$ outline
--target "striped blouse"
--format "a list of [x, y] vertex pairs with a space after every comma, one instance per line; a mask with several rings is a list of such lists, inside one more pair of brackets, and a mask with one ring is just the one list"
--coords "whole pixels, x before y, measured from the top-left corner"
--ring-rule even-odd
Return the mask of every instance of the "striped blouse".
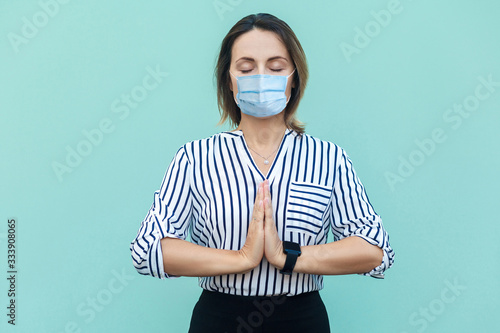
[[[246, 144], [242, 131], [222, 132], [205, 139], [190, 142], [181, 147], [168, 167], [159, 190], [154, 193], [154, 201], [130, 247], [133, 263], [139, 273], [162, 279], [178, 277], [164, 273], [162, 249], [159, 241], [165, 237], [185, 239], [190, 235], [190, 241], [201, 246], [238, 251], [244, 245], [259, 183], [269, 178], [274, 217], [280, 239], [297, 242], [302, 246], [327, 243], [330, 229], [335, 240], [355, 235], [383, 249], [383, 262], [377, 267], [361, 275], [383, 278], [385, 270], [392, 266], [394, 259], [394, 252], [389, 243], [389, 237], [371, 204], [346, 152], [338, 146], [330, 142], [320, 140], [307, 134], [299, 135], [295, 132], [287, 129], [267, 175], [262, 174], [256, 165]], [[230, 274], [199, 278], [199, 284], [203, 289], [238, 295], [293, 295], [323, 289], [323, 279], [321, 275], [297, 273], [283, 275], [264, 258], [258, 266], [246, 274]]]

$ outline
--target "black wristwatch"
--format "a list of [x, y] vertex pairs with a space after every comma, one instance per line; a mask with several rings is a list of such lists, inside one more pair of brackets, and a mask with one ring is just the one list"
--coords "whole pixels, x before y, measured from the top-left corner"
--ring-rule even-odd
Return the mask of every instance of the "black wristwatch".
[[284, 266], [282, 270], [280, 270], [280, 273], [287, 275], [291, 275], [295, 265], [298, 257], [301, 255], [301, 251], [299, 243], [296, 243], [287, 241], [283, 241], [283, 250], [286, 255], [287, 255], [286, 260]]

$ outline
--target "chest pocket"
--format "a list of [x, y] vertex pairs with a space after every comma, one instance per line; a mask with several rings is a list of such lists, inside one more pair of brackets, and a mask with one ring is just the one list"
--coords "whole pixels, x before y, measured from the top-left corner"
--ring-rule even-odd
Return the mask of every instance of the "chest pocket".
[[289, 189], [288, 200], [286, 230], [292, 232], [296, 232], [316, 236], [321, 229], [323, 224], [323, 216], [330, 200], [333, 188], [311, 183], [297, 182], [292, 182]]

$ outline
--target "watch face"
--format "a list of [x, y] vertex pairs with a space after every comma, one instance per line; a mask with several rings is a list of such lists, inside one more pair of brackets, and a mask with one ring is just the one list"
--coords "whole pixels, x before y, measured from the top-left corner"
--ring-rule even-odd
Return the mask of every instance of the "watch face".
[[294, 252], [298, 254], [302, 253], [301, 252], [300, 246], [299, 244], [294, 242], [285, 241], [283, 242], [285, 251], [290, 252]]

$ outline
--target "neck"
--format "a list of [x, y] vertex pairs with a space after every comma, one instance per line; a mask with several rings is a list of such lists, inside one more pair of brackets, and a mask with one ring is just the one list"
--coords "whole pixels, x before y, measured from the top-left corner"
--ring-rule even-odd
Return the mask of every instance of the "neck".
[[247, 144], [255, 150], [262, 154], [265, 154], [274, 149], [279, 145], [283, 137], [286, 127], [283, 117], [283, 113], [278, 114], [278, 115], [262, 119], [246, 115], [242, 113], [242, 117], [239, 125], [237, 129], [242, 131], [245, 137]]

